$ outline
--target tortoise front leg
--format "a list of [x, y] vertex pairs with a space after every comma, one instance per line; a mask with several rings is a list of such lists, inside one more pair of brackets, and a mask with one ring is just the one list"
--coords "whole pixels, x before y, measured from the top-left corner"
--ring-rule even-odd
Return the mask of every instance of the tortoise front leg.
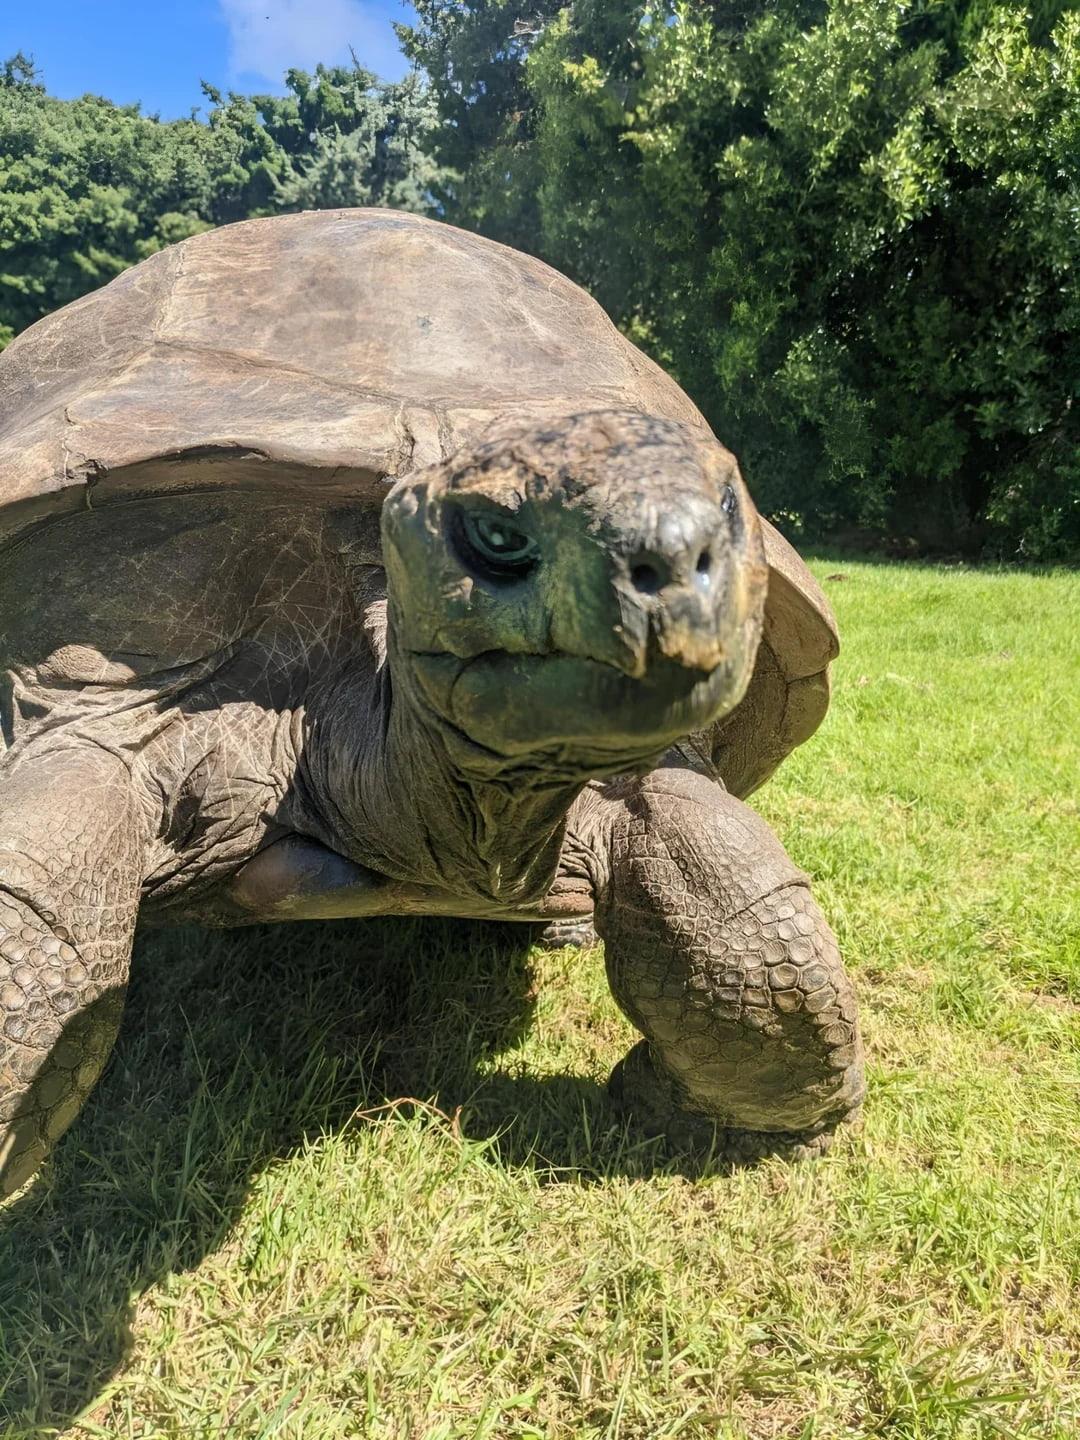
[[616, 1102], [646, 1129], [737, 1159], [777, 1153], [799, 1158], [825, 1150], [837, 1125], [857, 1108], [863, 1096], [862, 1054], [854, 992], [844, 971], [834, 938], [810, 895], [807, 883], [760, 818], [713, 782], [687, 770], [665, 770], [620, 786], [612, 798], [589, 795], [582, 834], [594, 874], [597, 930], [604, 940], [609, 981], [618, 1004], [645, 1036], [614, 1071], [610, 1087]]
[[116, 757], [95, 747], [46, 749], [38, 746], [0, 769], [0, 1196], [23, 1185], [77, 1113], [104, 1066], [119, 1026], [140, 889], [143, 824], [127, 769]]

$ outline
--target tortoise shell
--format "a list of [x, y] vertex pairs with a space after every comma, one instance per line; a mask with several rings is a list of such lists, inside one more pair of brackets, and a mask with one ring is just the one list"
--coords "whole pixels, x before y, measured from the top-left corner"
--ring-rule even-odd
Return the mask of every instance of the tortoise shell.
[[[0, 355], [0, 551], [49, 521], [139, 498], [226, 489], [320, 504], [369, 503], [375, 515], [391, 482], [452, 453], [496, 422], [608, 408], [639, 410], [705, 428], [705, 420], [676, 383], [621, 335], [598, 304], [571, 281], [536, 259], [448, 225], [396, 211], [371, 209], [311, 212], [248, 221], [197, 235], [154, 256], [30, 328]], [[741, 704], [710, 731], [690, 737], [683, 754], [744, 796], [819, 725], [828, 704], [827, 667], [838, 649], [833, 618], [822, 592], [791, 545], [762, 520], [770, 576], [764, 634], [752, 683]]]

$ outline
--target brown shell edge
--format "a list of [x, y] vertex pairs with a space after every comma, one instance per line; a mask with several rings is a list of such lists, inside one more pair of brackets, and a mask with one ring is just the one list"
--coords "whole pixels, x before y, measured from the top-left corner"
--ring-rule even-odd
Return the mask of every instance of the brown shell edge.
[[828, 668], [840, 650], [835, 620], [828, 600], [801, 557], [773, 525], [762, 516], [761, 524], [769, 575], [765, 622], [756, 666], [748, 690], [739, 705], [711, 729], [689, 737], [690, 764], [703, 765], [735, 795], [743, 799], [764, 784], [790, 752], [812, 736], [821, 723], [829, 706], [830, 690]]

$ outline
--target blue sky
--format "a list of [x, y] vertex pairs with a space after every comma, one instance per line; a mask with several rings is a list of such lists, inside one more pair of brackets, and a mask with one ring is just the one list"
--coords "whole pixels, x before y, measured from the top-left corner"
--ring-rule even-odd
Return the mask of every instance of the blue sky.
[[280, 92], [283, 73], [290, 65], [311, 70], [318, 61], [348, 63], [350, 44], [362, 62], [386, 78], [398, 78], [407, 68], [392, 29], [392, 21], [412, 18], [410, 8], [400, 0], [0, 0], [0, 61], [20, 50], [32, 55], [50, 92], [65, 98], [91, 91], [123, 104], [141, 100], [144, 109], [168, 119], [183, 115], [204, 102], [198, 84], [203, 78], [222, 89]]

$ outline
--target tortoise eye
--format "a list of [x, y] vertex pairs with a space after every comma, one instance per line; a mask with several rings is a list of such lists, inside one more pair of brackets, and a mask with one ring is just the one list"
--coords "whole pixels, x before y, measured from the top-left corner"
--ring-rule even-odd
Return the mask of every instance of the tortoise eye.
[[468, 569], [482, 578], [506, 581], [521, 578], [531, 570], [539, 558], [539, 548], [536, 542], [507, 515], [494, 510], [476, 510], [464, 508], [455, 509], [451, 529], [451, 537], [459, 558]]

